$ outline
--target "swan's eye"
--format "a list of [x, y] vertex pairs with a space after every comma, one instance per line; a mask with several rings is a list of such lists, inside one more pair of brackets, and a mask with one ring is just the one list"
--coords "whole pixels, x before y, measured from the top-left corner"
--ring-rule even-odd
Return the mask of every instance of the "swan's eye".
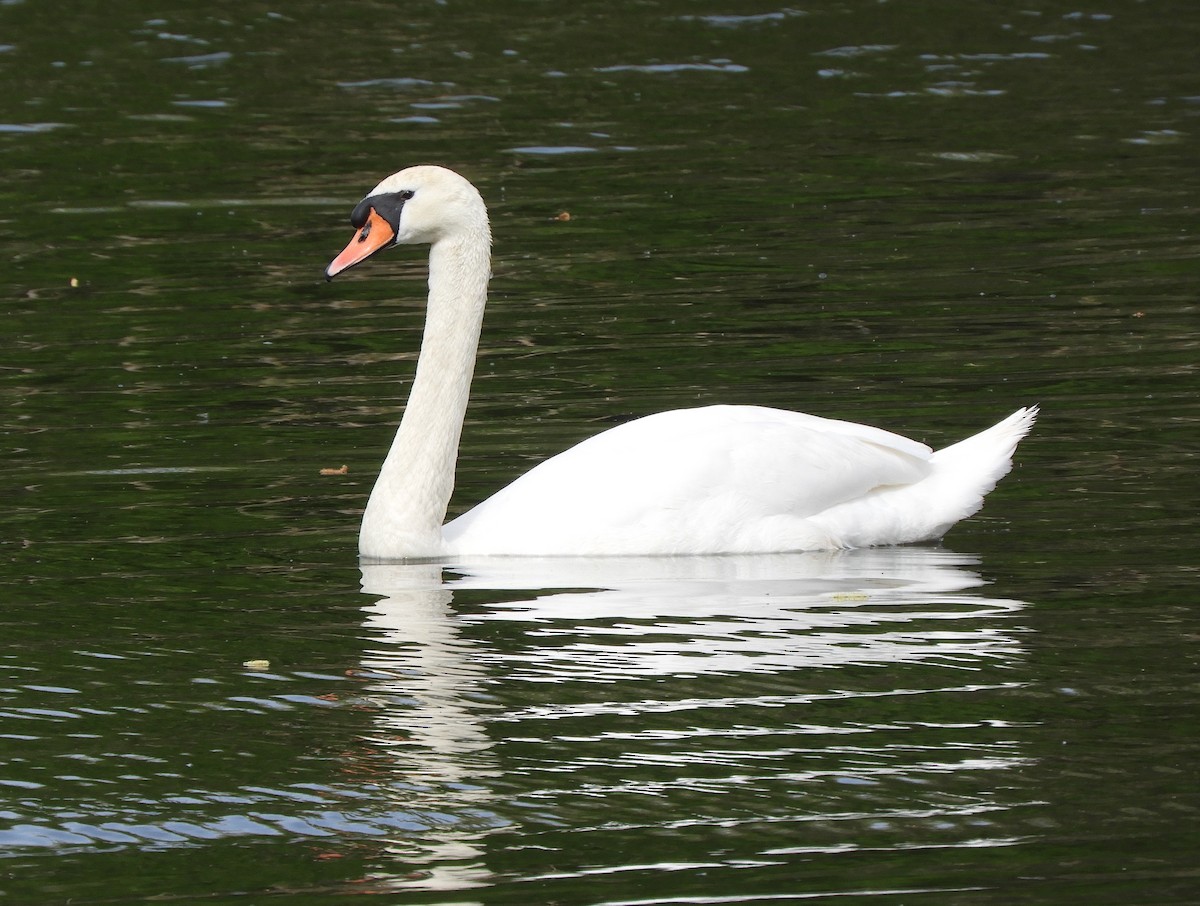
[[416, 191], [412, 190], [402, 190], [396, 193], [399, 198], [403, 201], [407, 201], [414, 197]]

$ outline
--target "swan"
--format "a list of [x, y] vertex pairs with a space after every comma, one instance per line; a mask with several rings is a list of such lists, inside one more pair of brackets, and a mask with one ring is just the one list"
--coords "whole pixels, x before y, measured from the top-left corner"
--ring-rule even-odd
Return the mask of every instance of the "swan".
[[982, 506], [983, 498], [1010, 469], [1015, 446], [1032, 428], [1038, 407], [1022, 408], [989, 429], [936, 452], [921, 443], [875, 427], [754, 405], [718, 405], [661, 412], [614, 427], [546, 460], [474, 508], [443, 525], [452, 491], [461, 432], [475, 363], [490, 274], [490, 226], [481, 193], [465, 178], [449, 169], [428, 165], [406, 168], [386, 178], [353, 209], [351, 242], [325, 268], [328, 280], [386, 248], [402, 244], [429, 244], [427, 312], [422, 341], [407, 406], [363, 513], [359, 547], [365, 561], [484, 556], [700, 555], [850, 549], [934, 540]]

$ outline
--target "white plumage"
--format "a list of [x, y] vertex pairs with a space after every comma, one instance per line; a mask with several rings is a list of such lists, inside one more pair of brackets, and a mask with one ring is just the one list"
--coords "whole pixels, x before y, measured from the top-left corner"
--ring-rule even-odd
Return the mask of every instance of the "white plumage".
[[918, 442], [873, 427], [758, 406], [714, 406], [657, 413], [605, 431], [544, 462], [468, 512], [442, 527], [451, 490], [490, 273], [490, 238], [486, 210], [477, 190], [459, 175], [439, 167], [413, 167], [387, 178], [354, 210], [355, 237], [327, 269], [328, 278], [395, 243], [431, 242], [427, 323], [408, 406], [363, 516], [359, 552], [369, 560], [478, 555], [640, 555], [742, 553], [833, 549], [899, 544], [939, 538], [956, 522], [978, 511], [986, 494], [1010, 468], [1013, 450], [1035, 421], [1036, 407], [1021, 409], [992, 428], [936, 453]]

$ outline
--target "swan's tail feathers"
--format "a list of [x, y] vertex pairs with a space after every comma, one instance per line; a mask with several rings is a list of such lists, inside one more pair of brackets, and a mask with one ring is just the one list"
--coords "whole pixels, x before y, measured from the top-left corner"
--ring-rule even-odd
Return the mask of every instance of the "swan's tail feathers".
[[977, 434], [934, 453], [930, 461], [936, 465], [938, 476], [944, 484], [943, 491], [958, 495], [959, 519], [977, 512], [982, 505], [983, 499], [1010, 470], [1016, 445], [1031, 431], [1039, 411], [1038, 406], [1034, 405], [1017, 411], [999, 423]]

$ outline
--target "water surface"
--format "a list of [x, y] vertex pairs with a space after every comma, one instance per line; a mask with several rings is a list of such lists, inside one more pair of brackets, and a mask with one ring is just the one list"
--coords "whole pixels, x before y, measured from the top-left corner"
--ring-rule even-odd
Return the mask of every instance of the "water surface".
[[[38, 2], [0, 4], [0, 133], [4, 318], [0, 421], [7, 468], [0, 511], [0, 815], [1, 893], [14, 902], [336, 902], [367, 893], [395, 903], [684, 903], [853, 900], [905, 903], [1193, 903], [1196, 890], [1196, 406], [1197, 14], [1190, 4], [1071, 6], [1040, 0], [1019, 9], [850, 2], [745, 9], [666, 1], [634, 5], [451, 2], [406, 8], [112, 3], [70, 15]], [[495, 277], [452, 510], [462, 510], [543, 458], [609, 425], [665, 407], [717, 402], [763, 403], [878, 424], [940, 447], [1037, 401], [1044, 416], [984, 510], [936, 548], [689, 561], [488, 562], [358, 569], [357, 518], [402, 407], [420, 335], [425, 274], [419, 249], [397, 251], [327, 286], [320, 270], [348, 239], [351, 206], [385, 174], [417, 161], [455, 166], [482, 188], [496, 231]]]

